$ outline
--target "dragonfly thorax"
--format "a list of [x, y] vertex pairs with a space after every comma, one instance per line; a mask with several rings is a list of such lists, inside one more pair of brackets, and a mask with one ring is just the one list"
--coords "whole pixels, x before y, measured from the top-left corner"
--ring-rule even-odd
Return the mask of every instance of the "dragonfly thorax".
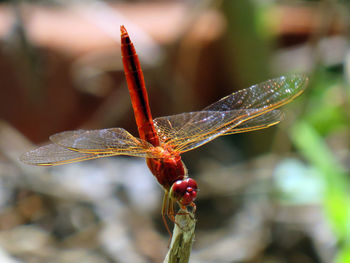
[[171, 147], [166, 147], [160, 146], [158, 147], [154, 147], [154, 152], [152, 152], [152, 156], [160, 156], [157, 158], [146, 158], [146, 162], [153, 175], [157, 178], [158, 181], [163, 187], [166, 191], [170, 191], [170, 187], [178, 180], [183, 180], [187, 175], [187, 170], [184, 164], [181, 159], [180, 155], [174, 151], [172, 151]]
[[174, 151], [171, 147], [165, 144], [163, 144], [160, 146], [153, 147], [152, 151], [151, 152], [153, 156], [157, 156], [159, 158], [171, 159], [175, 159], [175, 158], [180, 155]]

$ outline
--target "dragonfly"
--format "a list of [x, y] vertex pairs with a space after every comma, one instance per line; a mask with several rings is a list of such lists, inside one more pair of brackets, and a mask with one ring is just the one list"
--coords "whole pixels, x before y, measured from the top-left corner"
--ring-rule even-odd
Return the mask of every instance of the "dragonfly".
[[181, 154], [201, 146], [221, 136], [263, 129], [274, 125], [282, 121], [283, 113], [278, 108], [290, 102], [302, 93], [309, 79], [303, 74], [295, 74], [278, 77], [236, 92], [229, 95], [210, 105], [203, 110], [156, 118], [152, 118], [145, 82], [136, 50], [125, 27], [121, 25], [121, 51], [124, 70], [138, 131], [140, 137], [135, 137], [123, 128], [113, 128], [94, 130], [84, 130], [66, 131], [49, 136], [51, 143], [25, 153], [19, 158], [23, 162], [31, 165], [48, 166], [61, 165], [104, 157], [120, 155], [127, 155], [145, 158], [148, 167], [164, 190], [164, 196], [161, 214], [165, 225], [170, 234], [166, 220], [166, 216], [176, 223], [174, 208], [176, 204], [185, 211], [195, 211], [196, 207], [195, 202], [199, 189], [196, 180], [189, 177], [188, 172], [181, 158]]

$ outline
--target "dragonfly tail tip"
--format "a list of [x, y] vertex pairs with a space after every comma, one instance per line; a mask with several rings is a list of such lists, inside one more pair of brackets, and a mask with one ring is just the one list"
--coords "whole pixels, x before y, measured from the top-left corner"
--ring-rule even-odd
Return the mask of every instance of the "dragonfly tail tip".
[[126, 29], [125, 29], [124, 25], [121, 25], [120, 27], [121, 35], [127, 35], [128, 34]]

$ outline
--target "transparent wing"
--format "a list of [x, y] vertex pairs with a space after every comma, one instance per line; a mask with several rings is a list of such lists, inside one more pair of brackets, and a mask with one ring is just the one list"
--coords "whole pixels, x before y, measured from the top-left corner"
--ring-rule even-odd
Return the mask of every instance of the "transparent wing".
[[146, 142], [133, 136], [125, 130], [120, 128], [110, 128], [112, 129], [92, 130], [86, 130], [68, 131], [56, 134], [51, 136], [50, 139], [53, 143], [38, 148], [28, 152], [21, 156], [20, 160], [27, 164], [40, 165], [57, 165], [81, 161], [109, 156], [120, 155], [127, 155], [141, 157], [154, 157], [151, 150], [153, 146]]
[[292, 74], [292, 75], [275, 78], [267, 81], [233, 93], [210, 105], [202, 110], [209, 111], [227, 111], [237, 109], [261, 109], [261, 111], [270, 109], [275, 109], [289, 102], [302, 93], [306, 87], [308, 79], [305, 75], [299, 74]]
[[55, 134], [49, 137], [51, 141], [67, 149], [84, 153], [103, 154], [124, 155], [128, 155], [142, 157], [146, 157], [150, 150], [153, 146], [147, 142], [133, 136], [124, 129], [120, 128], [109, 128], [111, 129], [91, 130], [85, 130], [67, 131]]
[[212, 140], [219, 136], [229, 134], [266, 128], [279, 122], [282, 116], [280, 112], [273, 110], [289, 102], [302, 93], [306, 86], [308, 78], [302, 75], [295, 74], [287, 77], [281, 77], [274, 79], [268, 81], [234, 93], [205, 108], [204, 111], [181, 114], [168, 117], [156, 118], [155, 122], [162, 141], [173, 146], [174, 150], [181, 152], [188, 151]]
[[82, 153], [66, 149], [55, 144], [49, 144], [44, 146], [43, 146], [28, 152], [27, 152], [20, 157], [20, 160], [24, 163], [32, 165], [46, 166], [50, 166], [59, 165], [77, 162], [108, 156], [112, 156], [114, 154], [92, 154]]
[[[195, 148], [219, 136], [245, 132], [257, 130], [269, 127], [280, 122], [283, 116], [282, 111], [274, 110], [261, 115], [255, 115], [257, 110], [247, 110], [219, 111], [207, 111], [183, 113], [176, 115], [157, 118], [154, 121], [158, 134], [162, 142], [172, 145], [174, 150], [182, 152]], [[186, 124], [186, 129], [184, 129], [184, 121]], [[256, 116], [250, 119], [249, 118], [250, 116]]]
[[258, 130], [270, 127], [277, 124], [281, 121], [283, 120], [283, 116], [284, 116], [283, 112], [282, 112], [278, 110], [275, 110], [271, 111], [248, 120], [233, 128], [229, 129], [223, 134], [221, 135], [229, 135], [233, 134], [246, 132]]

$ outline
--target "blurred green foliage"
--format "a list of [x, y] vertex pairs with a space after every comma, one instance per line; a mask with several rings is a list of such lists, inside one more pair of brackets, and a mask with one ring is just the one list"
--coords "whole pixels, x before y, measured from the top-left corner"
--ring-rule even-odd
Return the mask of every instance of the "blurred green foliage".
[[[350, 258], [350, 211], [349, 178], [345, 168], [331, 149], [326, 142], [328, 138], [345, 136], [341, 132], [349, 132], [349, 121], [345, 106], [349, 101], [347, 89], [342, 76], [342, 72], [336, 73], [322, 69], [317, 71], [312, 77], [306, 98], [304, 98], [305, 106], [303, 115], [295, 124], [290, 133], [291, 139], [298, 150], [316, 173], [322, 182], [319, 184], [315, 183], [311, 184], [313, 188], [322, 187], [323, 197], [321, 201], [323, 205], [325, 213], [338, 240], [339, 252], [336, 258], [336, 262], [349, 262]], [[301, 180], [300, 183], [305, 185], [305, 180]], [[315, 175], [309, 174], [310, 178]]]
[[[350, 184], [348, 171], [340, 159], [338, 149], [334, 149], [330, 142], [336, 141], [340, 144], [348, 143], [345, 137], [349, 137], [350, 125], [350, 95], [350, 88], [345, 82], [344, 72], [342, 64], [334, 68], [320, 64], [316, 62], [311, 74], [309, 86], [293, 108], [300, 113], [295, 123], [289, 133], [291, 141], [296, 149], [296, 157], [286, 159], [280, 162], [275, 171], [275, 184], [278, 193], [277, 197], [280, 202], [292, 205], [319, 204], [323, 207], [325, 215], [337, 240], [338, 248], [336, 262], [350, 262], [350, 199], [349, 188]], [[228, 67], [240, 72], [236, 75], [240, 81], [248, 80], [258, 82], [269, 74], [268, 69], [265, 64], [271, 54], [271, 37], [270, 32], [266, 30], [266, 24], [273, 25], [273, 17], [266, 17], [266, 12], [271, 6], [268, 2], [252, 5], [251, 1], [223, 1], [223, 11], [227, 18], [229, 31], [226, 42], [233, 48], [229, 49], [233, 65]], [[348, 149], [350, 145], [340, 145], [344, 149]], [[241, 86], [247, 86], [244, 82]], [[315, 3], [319, 1], [308, 1]], [[234, 67], [239, 65], [239, 69]]]

